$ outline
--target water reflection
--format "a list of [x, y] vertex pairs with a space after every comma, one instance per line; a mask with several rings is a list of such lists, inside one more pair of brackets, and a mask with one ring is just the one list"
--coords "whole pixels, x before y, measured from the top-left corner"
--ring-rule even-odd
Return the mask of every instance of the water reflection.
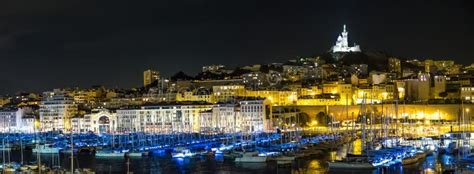
[[[348, 153], [360, 154], [361, 150], [360, 147], [361, 141], [359, 140], [350, 145], [343, 146], [335, 151], [329, 151], [319, 156], [315, 156], [307, 158], [297, 159], [291, 166], [283, 167], [277, 166], [275, 162], [261, 163], [244, 163], [238, 164], [228, 160], [224, 160], [222, 156], [210, 157], [210, 156], [191, 158], [179, 158], [173, 159], [169, 156], [155, 157], [151, 157], [108, 159], [98, 159], [91, 155], [80, 155], [75, 158], [75, 167], [90, 168], [96, 171], [96, 173], [124, 173], [128, 170], [138, 173], [274, 173], [311, 174], [334, 173], [371, 173], [375, 174], [396, 173], [442, 173], [443, 169], [448, 168], [452, 157], [443, 155], [433, 155], [427, 156], [425, 160], [417, 164], [409, 166], [396, 165], [386, 168], [382, 168], [374, 170], [329, 170], [327, 162], [344, 158]], [[70, 159], [65, 155], [42, 155], [42, 162], [49, 165], [57, 165], [58, 161], [60, 165], [67, 169], [70, 167]], [[24, 152], [25, 162], [36, 161], [36, 155], [29, 152]], [[18, 151], [12, 151], [11, 161], [20, 161], [20, 156]]]
[[322, 162], [319, 160], [311, 160], [308, 165], [307, 169], [307, 173], [312, 173], [316, 174], [327, 173], [327, 166], [325, 162], [323, 166]]

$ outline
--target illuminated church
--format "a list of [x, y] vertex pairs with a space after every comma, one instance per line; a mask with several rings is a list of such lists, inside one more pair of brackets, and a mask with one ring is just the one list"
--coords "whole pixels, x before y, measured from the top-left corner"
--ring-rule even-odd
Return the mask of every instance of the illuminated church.
[[354, 46], [350, 47], [348, 43], [348, 33], [346, 30], [346, 25], [343, 26], [343, 31], [338, 37], [336, 43], [333, 47], [332, 49], [333, 53], [342, 52], [361, 52], [359, 45], [354, 44]]

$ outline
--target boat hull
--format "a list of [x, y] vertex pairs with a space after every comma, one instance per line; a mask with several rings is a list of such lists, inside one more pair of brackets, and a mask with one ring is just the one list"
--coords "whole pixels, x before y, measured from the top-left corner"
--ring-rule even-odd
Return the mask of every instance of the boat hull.
[[329, 168], [338, 169], [372, 169], [376, 168], [376, 167], [369, 163], [360, 163], [342, 162], [329, 162]]
[[235, 162], [248, 163], [263, 163], [267, 161], [267, 157], [265, 156], [245, 156], [243, 157], [239, 157], [235, 158]]
[[403, 165], [409, 165], [417, 163], [419, 159], [415, 156], [411, 156], [413, 157], [408, 157], [403, 159], [402, 162]]
[[95, 156], [101, 158], [121, 158], [125, 156], [125, 153], [96, 153]]
[[55, 154], [60, 152], [60, 149], [33, 149], [32, 152], [35, 153], [40, 153], [51, 154]]

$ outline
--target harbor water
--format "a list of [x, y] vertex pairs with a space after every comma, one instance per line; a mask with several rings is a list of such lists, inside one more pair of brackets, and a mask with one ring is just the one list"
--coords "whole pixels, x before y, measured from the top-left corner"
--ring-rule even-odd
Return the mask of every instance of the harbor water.
[[[278, 166], [275, 162], [259, 163], [237, 163], [228, 160], [224, 160], [223, 156], [216, 155], [200, 156], [189, 158], [173, 158], [168, 154], [160, 156], [137, 157], [127, 158], [98, 158], [91, 154], [90, 155], [84, 154], [74, 156], [74, 168], [87, 168], [91, 169], [97, 173], [125, 173], [128, 171], [135, 173], [290, 173], [294, 174], [323, 173], [442, 173], [452, 158], [448, 156], [441, 156], [434, 153], [431, 155], [427, 156], [425, 160], [413, 165], [408, 166], [404, 166], [396, 164], [389, 167], [380, 168], [373, 170], [359, 170], [355, 169], [347, 170], [329, 170], [327, 162], [343, 158], [346, 154], [349, 148], [342, 148], [336, 151], [327, 151], [320, 155], [296, 159], [292, 164], [284, 167]], [[70, 169], [70, 156], [65, 154], [41, 154], [41, 162], [49, 166], [60, 166], [66, 169]], [[20, 151], [14, 151], [8, 152], [4, 151], [0, 157], [1, 159], [5, 154], [6, 162], [13, 161], [21, 161]], [[29, 151], [24, 151], [23, 156], [23, 161], [26, 162], [36, 161], [37, 155]], [[352, 153], [358, 153], [359, 149], [351, 149]], [[357, 141], [353, 143], [361, 143]]]

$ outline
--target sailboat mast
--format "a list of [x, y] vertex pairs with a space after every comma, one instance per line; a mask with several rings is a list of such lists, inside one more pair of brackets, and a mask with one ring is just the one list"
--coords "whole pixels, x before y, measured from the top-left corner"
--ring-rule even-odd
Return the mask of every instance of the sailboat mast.
[[398, 147], [399, 143], [399, 133], [398, 126], [399, 122], [398, 109], [398, 100], [394, 101], [396, 102], [395, 105], [395, 110], [396, 124], [395, 132], [397, 139], [396, 144]]
[[74, 149], [73, 134], [73, 130], [71, 129], [70, 139], [71, 143], [71, 155], [70, 153], [71, 157], [71, 173], [74, 173], [74, 167], [73, 169], [74, 165]]
[[361, 114], [362, 118], [361, 123], [362, 123], [361, 127], [362, 125], [362, 136], [361, 134], [362, 140], [362, 152], [364, 152], [366, 147], [366, 128], [365, 130], [367, 120], [366, 116], [365, 107], [364, 108], [365, 104], [365, 93], [363, 96], [361, 107], [359, 113]]

